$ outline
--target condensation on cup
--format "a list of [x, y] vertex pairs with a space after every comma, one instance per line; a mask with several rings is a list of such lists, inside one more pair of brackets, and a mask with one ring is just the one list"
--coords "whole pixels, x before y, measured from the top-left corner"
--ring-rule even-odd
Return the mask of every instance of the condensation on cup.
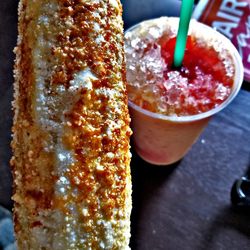
[[[202, 36], [206, 41], [206, 39], [210, 42], [223, 44], [231, 58], [234, 69], [234, 73], [232, 77], [233, 84], [229, 95], [226, 100], [219, 105], [212, 109], [203, 113], [192, 115], [179, 116], [175, 115], [166, 115], [155, 112], [152, 112], [134, 103], [130, 98], [129, 102], [130, 114], [132, 119], [133, 141], [135, 149], [139, 156], [146, 161], [152, 164], [159, 165], [169, 165], [178, 161], [183, 158], [190, 148], [195, 142], [206, 126], [212, 116], [226, 107], [235, 97], [240, 89], [243, 79], [243, 74], [244, 70], [240, 56], [233, 44], [225, 37], [210, 27], [196, 21], [192, 20], [190, 24], [190, 33], [196, 37]], [[147, 27], [152, 27], [158, 24], [161, 28], [167, 25], [171, 25], [170, 29], [174, 32], [177, 32], [179, 18], [170, 18], [164, 17], [156, 19], [149, 20], [138, 24], [126, 31], [125, 36], [125, 49], [127, 58], [128, 58], [129, 49], [126, 45], [126, 41], [130, 38], [131, 34], [135, 34], [139, 37], [147, 33]], [[127, 67], [137, 67], [134, 65], [129, 65], [129, 60], [127, 59]], [[149, 33], [150, 36], [155, 35], [153, 28]], [[127, 75], [128, 82], [132, 80], [131, 75]], [[130, 92], [128, 96], [132, 96]], [[133, 57], [135, 55], [129, 55]]]

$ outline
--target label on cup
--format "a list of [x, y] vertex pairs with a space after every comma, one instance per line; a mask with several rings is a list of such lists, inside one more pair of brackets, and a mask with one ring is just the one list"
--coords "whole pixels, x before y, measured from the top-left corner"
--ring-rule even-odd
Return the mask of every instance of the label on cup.
[[214, 28], [230, 39], [235, 46], [238, 50], [242, 58], [243, 63], [244, 67], [244, 79], [250, 83], [250, 0], [201, 0], [196, 7], [192, 17]]

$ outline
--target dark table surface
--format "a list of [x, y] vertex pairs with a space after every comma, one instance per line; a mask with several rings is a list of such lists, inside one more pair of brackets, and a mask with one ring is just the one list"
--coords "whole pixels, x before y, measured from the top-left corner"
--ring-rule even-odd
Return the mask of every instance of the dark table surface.
[[[173, 250], [204, 249], [218, 250], [228, 249], [232, 250], [245, 249], [250, 249], [250, 213], [233, 210], [230, 203], [230, 190], [234, 180], [243, 174], [249, 164], [250, 146], [250, 92], [242, 90], [238, 96], [230, 106], [213, 118], [200, 138], [181, 162], [172, 166], [164, 167], [151, 166], [143, 161], [134, 153], [132, 161], [133, 195], [132, 232], [131, 245], [132, 249], [144, 250], [165, 249]], [[0, 204], [9, 209], [12, 207], [11, 196], [11, 176], [9, 168], [11, 131], [12, 115], [11, 108], [13, 76], [12, 71], [14, 57], [12, 51], [16, 42], [16, 19], [17, 0], [0, 1]], [[157, 11], [168, 1], [160, 1], [163, 5], [159, 5], [157, 10], [156, 6], [153, 14], [148, 11], [147, 6], [143, 9], [144, 12], [135, 16], [129, 16], [127, 10], [131, 8], [132, 0], [124, 0], [125, 13], [125, 26], [127, 27], [135, 22], [146, 18], [165, 14]], [[175, 5], [174, 15], [179, 7]]]

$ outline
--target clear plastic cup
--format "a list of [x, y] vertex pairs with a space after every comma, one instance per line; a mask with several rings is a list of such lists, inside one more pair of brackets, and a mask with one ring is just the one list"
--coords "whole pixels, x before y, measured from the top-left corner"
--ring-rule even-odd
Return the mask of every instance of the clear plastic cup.
[[[135, 150], [141, 158], [150, 163], [156, 165], [168, 165], [176, 162], [183, 158], [190, 148], [195, 142], [206, 126], [209, 120], [212, 116], [228, 106], [231, 101], [236, 97], [241, 87], [243, 80], [243, 75], [244, 71], [241, 58], [238, 52], [232, 43], [225, 37], [210, 27], [196, 21], [192, 20], [190, 24], [190, 28], [197, 29], [202, 34], [210, 35], [215, 39], [222, 41], [232, 56], [235, 68], [234, 82], [231, 93], [227, 99], [221, 104], [212, 110], [200, 114], [180, 117], [174, 116], [168, 116], [151, 112], [140, 107], [129, 101], [129, 108], [132, 121], [133, 139]], [[149, 22], [162, 22], [162, 18], [145, 21], [129, 29], [127, 32], [138, 27], [138, 25], [142, 25]], [[178, 26], [178, 18], [172, 18], [173, 24]]]

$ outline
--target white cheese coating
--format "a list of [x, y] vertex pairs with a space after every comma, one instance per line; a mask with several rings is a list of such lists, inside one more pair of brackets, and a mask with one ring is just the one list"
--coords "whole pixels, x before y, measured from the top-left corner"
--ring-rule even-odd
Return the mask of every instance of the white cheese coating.
[[92, 83], [93, 80], [98, 80], [98, 78], [93, 74], [89, 68], [85, 68], [87, 69], [81, 71], [74, 75], [74, 79], [70, 81], [70, 85], [69, 90], [72, 91], [83, 89], [91, 90], [93, 88]]
[[[48, 135], [50, 139], [50, 143], [44, 142], [44, 151], [55, 153], [55, 165], [54, 174], [59, 177], [55, 185], [55, 195], [67, 199], [70, 181], [67, 176], [67, 172], [75, 161], [74, 152], [66, 149], [61, 139], [63, 136], [65, 124], [67, 124], [67, 120], [64, 116], [79, 99], [79, 94], [81, 90], [87, 90], [88, 92], [95, 91], [97, 95], [108, 97], [108, 99], [116, 104], [114, 109], [117, 114], [121, 112], [119, 104], [116, 100], [122, 96], [119, 90], [113, 89], [101, 88], [94, 91], [92, 82], [99, 79], [94, 75], [88, 67], [74, 74], [68, 89], [61, 85], [54, 87], [52, 97], [50, 87], [48, 84], [48, 76], [52, 75], [55, 62], [54, 63], [53, 58], [50, 54], [56, 39], [52, 31], [48, 37], [41, 33], [37, 38], [37, 42], [34, 46], [33, 56], [35, 85], [36, 91], [33, 104], [34, 104], [35, 115], [37, 123], [41, 126]], [[76, 225], [80, 217], [74, 204], [70, 204], [69, 209], [71, 212], [71, 216], [65, 216], [59, 211], [40, 211], [39, 218], [47, 228], [46, 230], [37, 227], [32, 232], [41, 246], [47, 247], [52, 246], [54, 250], [61, 250], [63, 245], [68, 244], [71, 249], [77, 249], [76, 242], [80, 240], [87, 247], [90, 233], [81, 231], [80, 225]], [[100, 243], [100, 249], [112, 249], [114, 242], [115, 233], [113, 228], [117, 224], [121, 226], [128, 223], [125, 219], [115, 220], [111, 222], [106, 219], [101, 217], [97, 225], [103, 228], [104, 239]], [[45, 29], [49, 29], [54, 25], [53, 21], [53, 17], [58, 11], [58, 4], [48, 4], [45, 11], [46, 15], [41, 15], [38, 21], [39, 25]], [[106, 125], [106, 132], [110, 139], [112, 139], [112, 131], [122, 127], [123, 122], [115, 122], [111, 116]], [[95, 39], [97, 43], [105, 42], [104, 37], [98, 33], [101, 28], [98, 23], [94, 23]], [[81, 207], [81, 212], [83, 216], [88, 216], [89, 212], [88, 204], [83, 203]], [[104, 167], [97, 158], [96, 165], [96, 170], [102, 172]], [[115, 8], [119, 8], [117, 0], [110, 0], [110, 4]], [[101, 19], [100, 15], [104, 10], [100, 8], [99, 13], [93, 13], [95, 17]], [[53, 235], [56, 236], [66, 234], [60, 239], [56, 237], [57, 241], [53, 242]], [[54, 230], [60, 226], [65, 229], [63, 233]], [[90, 3], [99, 3], [99, 0], [84, 0]], [[73, 21], [69, 18], [65, 23], [69, 27]], [[110, 158], [115, 158], [114, 154], [110, 152], [106, 154]], [[89, 125], [86, 130], [90, 131], [96, 129]], [[73, 195], [77, 195], [77, 189], [71, 190]], [[43, 58], [52, 57], [50, 63]], [[129, 217], [130, 212], [129, 208], [125, 217]], [[123, 86], [123, 82], [118, 82], [119, 86]], [[75, 179], [76, 183], [80, 183], [80, 179]], [[105, 20], [100, 21], [105, 25]], [[100, 203], [98, 196], [96, 200]], [[47, 241], [52, 238], [52, 242]]]
[[114, 8], [118, 9], [119, 7], [117, 0], [109, 0], [109, 2]]

